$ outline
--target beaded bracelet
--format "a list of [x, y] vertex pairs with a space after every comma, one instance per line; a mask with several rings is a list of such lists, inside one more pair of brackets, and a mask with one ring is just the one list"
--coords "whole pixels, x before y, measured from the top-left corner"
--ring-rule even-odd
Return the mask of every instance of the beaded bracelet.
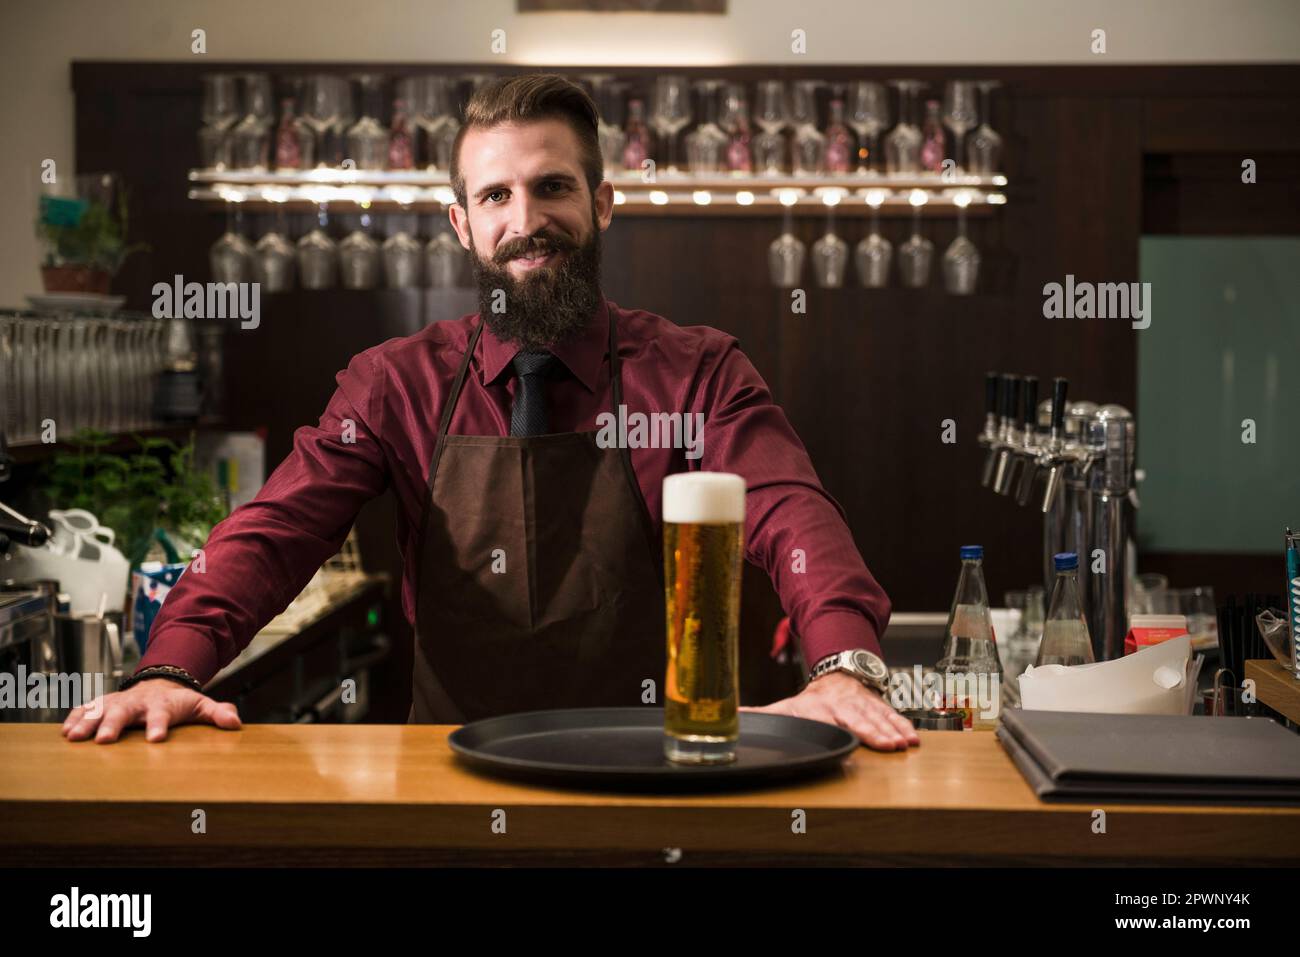
[[201, 694], [204, 688], [201, 683], [187, 671], [177, 666], [167, 665], [154, 665], [146, 668], [125, 679], [118, 687], [117, 691], [123, 691], [144, 680], [155, 678], [165, 678], [182, 684]]

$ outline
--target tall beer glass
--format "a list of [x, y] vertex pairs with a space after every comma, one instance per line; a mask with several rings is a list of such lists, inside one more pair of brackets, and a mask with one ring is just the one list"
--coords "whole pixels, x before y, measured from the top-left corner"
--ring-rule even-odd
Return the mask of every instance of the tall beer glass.
[[663, 485], [664, 552], [667, 622], [667, 672], [665, 686], [665, 754], [670, 761], [694, 764], [728, 763], [735, 760], [735, 746], [739, 737], [738, 630], [746, 484], [740, 476], [728, 473], [694, 472], [667, 476]]

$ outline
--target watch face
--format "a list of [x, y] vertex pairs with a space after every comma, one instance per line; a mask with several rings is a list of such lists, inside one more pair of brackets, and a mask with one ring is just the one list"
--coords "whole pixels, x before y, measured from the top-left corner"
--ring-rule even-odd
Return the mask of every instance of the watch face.
[[854, 664], [874, 678], [883, 679], [887, 673], [887, 668], [879, 658], [863, 650], [854, 652]]

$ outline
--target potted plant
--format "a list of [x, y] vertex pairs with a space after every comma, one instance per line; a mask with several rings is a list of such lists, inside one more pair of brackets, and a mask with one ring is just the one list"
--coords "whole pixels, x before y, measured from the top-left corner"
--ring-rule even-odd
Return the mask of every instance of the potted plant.
[[195, 467], [193, 437], [184, 447], [163, 438], [136, 436], [140, 451], [129, 455], [111, 454], [103, 448], [114, 440], [105, 434], [86, 429], [71, 440], [77, 451], [56, 454], [49, 466], [43, 491], [55, 508], [82, 508], [94, 514], [101, 524], [116, 531], [118, 546], [134, 568], [147, 558], [154, 542], [173, 541], [188, 561], [190, 547], [202, 547], [214, 525], [226, 516], [227, 508], [211, 476]]
[[77, 177], [79, 196], [73, 197], [46, 195], [41, 197], [37, 231], [45, 246], [42, 275], [45, 291], [108, 294], [110, 280], [131, 253], [147, 248], [144, 244], [127, 245], [125, 239], [128, 223], [126, 190], [116, 188], [116, 177], [112, 174]]

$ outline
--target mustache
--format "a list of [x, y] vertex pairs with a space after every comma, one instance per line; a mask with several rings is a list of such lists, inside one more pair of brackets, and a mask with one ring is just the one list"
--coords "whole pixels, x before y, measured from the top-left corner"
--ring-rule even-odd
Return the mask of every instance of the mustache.
[[524, 239], [513, 240], [500, 246], [493, 255], [493, 262], [499, 265], [504, 265], [514, 259], [522, 257], [532, 257], [553, 252], [564, 252], [576, 249], [578, 245], [566, 237], [558, 234], [545, 233]]

